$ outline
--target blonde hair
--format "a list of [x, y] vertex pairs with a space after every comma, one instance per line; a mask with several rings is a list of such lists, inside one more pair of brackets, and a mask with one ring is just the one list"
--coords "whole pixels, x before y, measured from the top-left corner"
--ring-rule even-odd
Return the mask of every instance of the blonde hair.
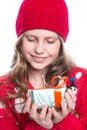
[[64, 45], [65, 44], [61, 36], [59, 36], [59, 37], [61, 44], [58, 57], [57, 58], [52, 64], [48, 66], [48, 69], [45, 80], [46, 80], [46, 82], [50, 83], [51, 78], [55, 75], [63, 76], [67, 76], [68, 73], [71, 67], [71, 66], [75, 66], [75, 64], [71, 57], [70, 58], [70, 54], [69, 56], [64, 47]]
[[[15, 86], [19, 88], [19, 90], [17, 94], [12, 95], [12, 94], [8, 96], [11, 98], [15, 97], [13, 98], [21, 97], [27, 93], [28, 88], [29, 72], [29, 64], [23, 55], [22, 51], [21, 47], [22, 49], [22, 40], [24, 35], [22, 34], [18, 39], [15, 45], [14, 55], [13, 58], [11, 68], [12, 68], [8, 75], [10, 78], [10, 82], [12, 82], [16, 85]], [[58, 57], [57, 58], [52, 64], [48, 66], [48, 70], [46, 74], [45, 80], [47, 84], [51, 84], [50, 83], [51, 78], [55, 75], [64, 76], [66, 76], [69, 71], [71, 66], [75, 66], [74, 62], [67, 56], [64, 49], [63, 44], [65, 44], [62, 38], [61, 37], [60, 35], [59, 37], [61, 44]]]

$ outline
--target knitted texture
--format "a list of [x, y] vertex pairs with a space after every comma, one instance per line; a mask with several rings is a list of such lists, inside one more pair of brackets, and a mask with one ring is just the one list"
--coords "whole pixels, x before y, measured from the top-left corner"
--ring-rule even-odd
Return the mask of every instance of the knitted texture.
[[55, 32], [60, 35], [61, 35], [65, 42], [69, 31], [68, 16], [68, 10], [65, 2], [63, 1], [65, 0], [54, 0], [56, 1], [52, 0], [24, 0], [21, 5], [19, 9], [19, 10], [16, 21], [16, 32], [18, 36], [22, 35], [20, 34], [28, 30], [37, 29], [44, 29], [49, 30]]

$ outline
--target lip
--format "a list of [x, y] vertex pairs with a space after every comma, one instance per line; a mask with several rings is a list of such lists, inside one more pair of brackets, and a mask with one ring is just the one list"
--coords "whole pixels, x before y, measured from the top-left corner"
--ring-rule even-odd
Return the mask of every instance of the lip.
[[32, 58], [34, 62], [38, 63], [42, 63], [46, 61], [47, 57], [43, 57], [35, 56], [32, 55]]

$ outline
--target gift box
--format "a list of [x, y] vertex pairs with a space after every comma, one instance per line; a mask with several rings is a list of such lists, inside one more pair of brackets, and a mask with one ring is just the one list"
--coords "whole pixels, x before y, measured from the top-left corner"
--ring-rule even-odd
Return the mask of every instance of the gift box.
[[32, 99], [32, 103], [37, 102], [38, 104], [38, 109], [41, 109], [44, 104], [47, 104], [49, 106], [47, 107], [52, 107], [59, 108], [60, 106], [61, 101], [62, 99], [65, 100], [64, 98], [64, 94], [66, 90], [66, 87], [62, 87], [64, 88], [56, 89], [51, 88], [47, 89], [48, 88], [44, 89], [30, 90], [29, 89], [28, 93], [31, 97]]

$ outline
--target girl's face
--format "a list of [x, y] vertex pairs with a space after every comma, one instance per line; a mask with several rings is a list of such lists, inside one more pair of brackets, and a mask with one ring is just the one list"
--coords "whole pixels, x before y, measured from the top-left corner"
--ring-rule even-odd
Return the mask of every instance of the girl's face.
[[36, 70], [42, 70], [46, 69], [46, 67], [53, 63], [58, 56], [60, 47], [60, 43], [61, 44], [57, 34], [54, 32], [46, 30], [38, 29], [34, 29], [36, 30], [30, 30], [25, 32], [24, 35], [22, 45], [22, 51], [24, 56], [32, 68]]

